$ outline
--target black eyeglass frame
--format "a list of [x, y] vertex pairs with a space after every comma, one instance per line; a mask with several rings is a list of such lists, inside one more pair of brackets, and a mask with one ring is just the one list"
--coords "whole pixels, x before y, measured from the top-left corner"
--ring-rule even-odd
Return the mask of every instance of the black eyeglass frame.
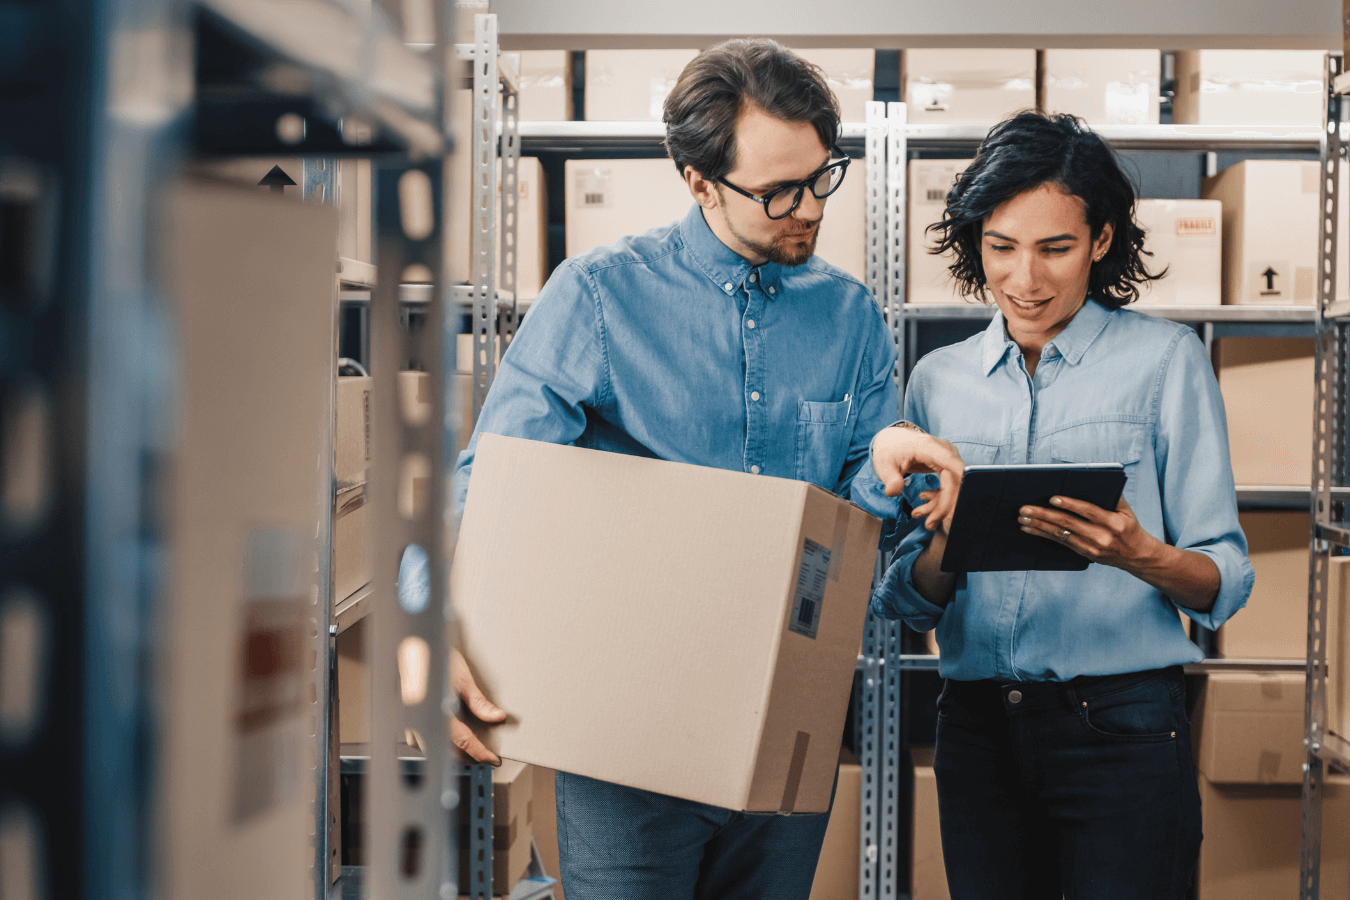
[[[767, 217], [771, 220], [780, 220], [789, 216], [797, 209], [808, 187], [817, 199], [824, 199], [836, 192], [843, 183], [851, 158], [836, 147], [833, 151], [839, 155], [832, 158], [804, 180], [773, 189], [761, 198], [721, 177], [715, 178], [716, 182], [723, 185], [761, 205]], [[814, 187], [816, 180], [829, 169], [835, 167], [841, 167], [840, 178], [831, 189], [824, 194], [817, 194]], [[772, 200], [784, 192], [796, 190], [796, 194], [789, 209], [781, 215], [776, 216], [769, 213], [769, 205]]]

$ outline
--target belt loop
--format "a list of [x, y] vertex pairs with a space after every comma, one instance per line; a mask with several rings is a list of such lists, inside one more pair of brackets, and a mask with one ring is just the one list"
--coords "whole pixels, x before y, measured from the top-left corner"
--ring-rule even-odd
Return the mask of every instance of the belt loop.
[[1074, 685], [1077, 677], [1061, 683], [1061, 687], [1062, 695], [1068, 707], [1071, 712], [1076, 712], [1080, 706]]

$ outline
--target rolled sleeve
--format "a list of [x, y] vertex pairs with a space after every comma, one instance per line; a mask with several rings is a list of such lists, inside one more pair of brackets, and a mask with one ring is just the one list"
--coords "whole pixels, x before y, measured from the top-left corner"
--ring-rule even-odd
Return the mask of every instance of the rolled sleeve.
[[1169, 542], [1180, 549], [1203, 553], [1214, 561], [1220, 575], [1220, 588], [1212, 608], [1205, 612], [1180, 607], [1185, 614], [1206, 628], [1215, 629], [1245, 605], [1254, 585], [1254, 571], [1249, 560], [1247, 542], [1239, 523], [1223, 402], [1213, 371], [1197, 336], [1189, 331], [1179, 339], [1165, 373], [1159, 396], [1156, 459], [1162, 487], [1164, 524]]

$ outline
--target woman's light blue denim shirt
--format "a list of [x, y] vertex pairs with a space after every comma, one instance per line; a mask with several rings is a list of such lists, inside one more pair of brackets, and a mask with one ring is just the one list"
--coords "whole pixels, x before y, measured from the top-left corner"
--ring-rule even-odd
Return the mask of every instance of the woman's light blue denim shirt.
[[[1060, 334], [1045, 346], [1033, 378], [1028, 376], [1021, 350], [1007, 337], [1001, 313], [982, 334], [926, 355], [916, 366], [907, 389], [904, 418], [956, 444], [967, 464], [1122, 462], [1128, 477], [1124, 495], [1144, 529], [1164, 542], [1209, 556], [1218, 568], [1222, 585], [1209, 612], [1181, 611], [1206, 627], [1217, 627], [1245, 604], [1255, 580], [1238, 518], [1223, 402], [1205, 349], [1192, 328], [1128, 310], [1109, 311], [1091, 299]], [[876, 613], [901, 618], [919, 631], [936, 629], [944, 678], [1065, 681], [1076, 676], [1139, 671], [1201, 660], [1201, 650], [1188, 639], [1176, 606], [1160, 591], [1122, 570], [1093, 563], [1085, 572], [989, 572], [958, 575], [954, 597], [945, 608], [926, 601], [912, 586], [912, 566], [932, 534], [920, 526], [904, 538], [872, 601]], [[905, 495], [914, 506], [932, 478], [910, 478]]]

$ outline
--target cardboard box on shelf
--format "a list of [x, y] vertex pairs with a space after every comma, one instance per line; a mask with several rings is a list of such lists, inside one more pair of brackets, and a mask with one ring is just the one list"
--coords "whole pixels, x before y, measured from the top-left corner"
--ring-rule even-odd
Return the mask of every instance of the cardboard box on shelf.
[[[1302, 802], [1300, 785], [1216, 784], [1201, 773], [1199, 780], [1204, 830], [1196, 879], [1196, 900], [1264, 900], [1299, 897]], [[1323, 785], [1320, 895], [1334, 898], [1346, 895], [1350, 885], [1350, 776], [1327, 775]]]
[[1134, 305], [1161, 306], [1218, 306], [1221, 302], [1222, 264], [1222, 205], [1216, 200], [1170, 200], [1140, 199], [1136, 207], [1136, 221], [1146, 231], [1144, 250], [1152, 255], [1145, 258], [1145, 266], [1153, 273], [1167, 272], [1165, 278], [1142, 285], [1140, 298]]
[[365, 482], [371, 454], [371, 406], [372, 378], [357, 376], [339, 376], [337, 380], [335, 394], [335, 478], [340, 488]]
[[[507, 895], [526, 873], [531, 860], [530, 849], [533, 838], [533, 798], [534, 778], [532, 767], [516, 761], [507, 760], [492, 771], [493, 793], [493, 892]], [[460, 852], [459, 891], [469, 893], [469, 821], [467, 804], [460, 804], [459, 848]], [[461, 780], [467, 784], [467, 775]]]
[[940, 835], [937, 791], [933, 765], [934, 748], [930, 746], [911, 746], [910, 753], [913, 765], [913, 806], [911, 864], [911, 900], [949, 900]]
[[372, 237], [373, 213], [373, 198], [371, 161], [367, 159], [339, 159], [336, 182], [339, 217], [339, 256], [367, 263], [374, 264]]
[[973, 124], [991, 126], [1013, 112], [1035, 107], [1035, 51], [1019, 49], [907, 49], [902, 56], [904, 98], [908, 105], [909, 122], [915, 124]]
[[367, 657], [366, 625], [369, 620], [362, 618], [338, 634], [335, 641], [336, 648], [339, 740], [341, 744], [368, 743], [370, 738], [371, 703], [370, 698], [370, 679]]
[[1310, 528], [1310, 517], [1306, 511], [1248, 510], [1240, 513], [1240, 523], [1249, 544], [1249, 557], [1256, 573], [1254, 588], [1246, 606], [1220, 627], [1216, 636], [1216, 655], [1225, 658], [1274, 659], [1306, 659], [1307, 647], [1307, 616]]
[[1311, 485], [1314, 373], [1314, 341], [1309, 338], [1222, 338], [1215, 342], [1216, 375], [1224, 400], [1234, 477], [1238, 485], [1281, 485], [1307, 487]]
[[[568, 160], [565, 165], [566, 229], [566, 254], [570, 256], [683, 219], [695, 202], [669, 159], [632, 159], [628, 160]], [[861, 280], [865, 280], [866, 223], [866, 165], [863, 159], [852, 160], [843, 185], [827, 200], [815, 254]]]
[[908, 252], [906, 302], [922, 304], [964, 302], [953, 285], [947, 267], [953, 262], [950, 254], [935, 256], [927, 251], [937, 243], [926, 230], [929, 225], [941, 221], [948, 192], [972, 159], [953, 160], [910, 160], [908, 169], [909, 203], [907, 220]]
[[593, 50], [586, 51], [585, 66], [585, 119], [592, 121], [662, 121], [664, 103], [686, 65], [697, 55], [698, 51], [690, 49], [666, 50]]
[[1101, 49], [1085, 50], [1051, 49], [1044, 52], [1044, 106], [1048, 111], [1074, 114], [1093, 124], [1156, 125], [1159, 121], [1161, 51], [1128, 49], [1116, 50]]
[[842, 123], [860, 123], [866, 121], [866, 103], [874, 100], [875, 51], [870, 49], [829, 49], [803, 48], [794, 51], [803, 58], [821, 68], [831, 89], [839, 102]]
[[347, 598], [369, 583], [371, 570], [366, 538], [367, 526], [366, 485], [362, 483], [338, 491], [334, 504], [332, 534], [332, 590], [334, 602], [338, 602]]
[[1279, 125], [1305, 126], [1314, 131], [1320, 128], [1325, 106], [1322, 50], [1188, 50], [1177, 52], [1175, 58], [1176, 94], [1173, 101], [1173, 123], [1221, 126]]
[[1204, 681], [1191, 716], [1192, 738], [1197, 768], [1214, 783], [1302, 784], [1305, 753], [1302, 741], [1304, 729], [1305, 678], [1302, 673], [1212, 673]]
[[[461, 647], [484, 691], [513, 716], [506, 724], [477, 730], [501, 756], [737, 810], [772, 812], [822, 812], [828, 808], [879, 535], [879, 521], [831, 494], [802, 482], [484, 434], [481, 439], [451, 574], [461, 625]], [[533, 565], [518, 565], [520, 546], [531, 546]]]
[[567, 121], [572, 119], [572, 91], [569, 52], [564, 50], [520, 51], [519, 118], [520, 122]]
[[837, 786], [828, 824], [817, 865], [809, 900], [855, 900], [859, 895], [862, 772], [860, 765], [854, 755], [846, 749], [840, 751]]
[[531, 766], [534, 775], [532, 816], [535, 846], [538, 851], [544, 874], [560, 881], [553, 888], [555, 900], [565, 900], [565, 886], [561, 885], [556, 811], [555, 770], [540, 766]]
[[[1311, 305], [1317, 300], [1319, 163], [1299, 160], [1246, 160], [1203, 180], [1203, 196], [1223, 203], [1223, 303], [1233, 305]], [[1337, 258], [1338, 271], [1350, 271], [1350, 247], [1341, 241]], [[1337, 299], [1350, 298], [1350, 279], [1337, 279]], [[1350, 229], [1350, 208], [1343, 204], [1339, 212], [1339, 229]], [[1344, 196], [1349, 183], [1344, 168], [1340, 176], [1340, 191]]]

